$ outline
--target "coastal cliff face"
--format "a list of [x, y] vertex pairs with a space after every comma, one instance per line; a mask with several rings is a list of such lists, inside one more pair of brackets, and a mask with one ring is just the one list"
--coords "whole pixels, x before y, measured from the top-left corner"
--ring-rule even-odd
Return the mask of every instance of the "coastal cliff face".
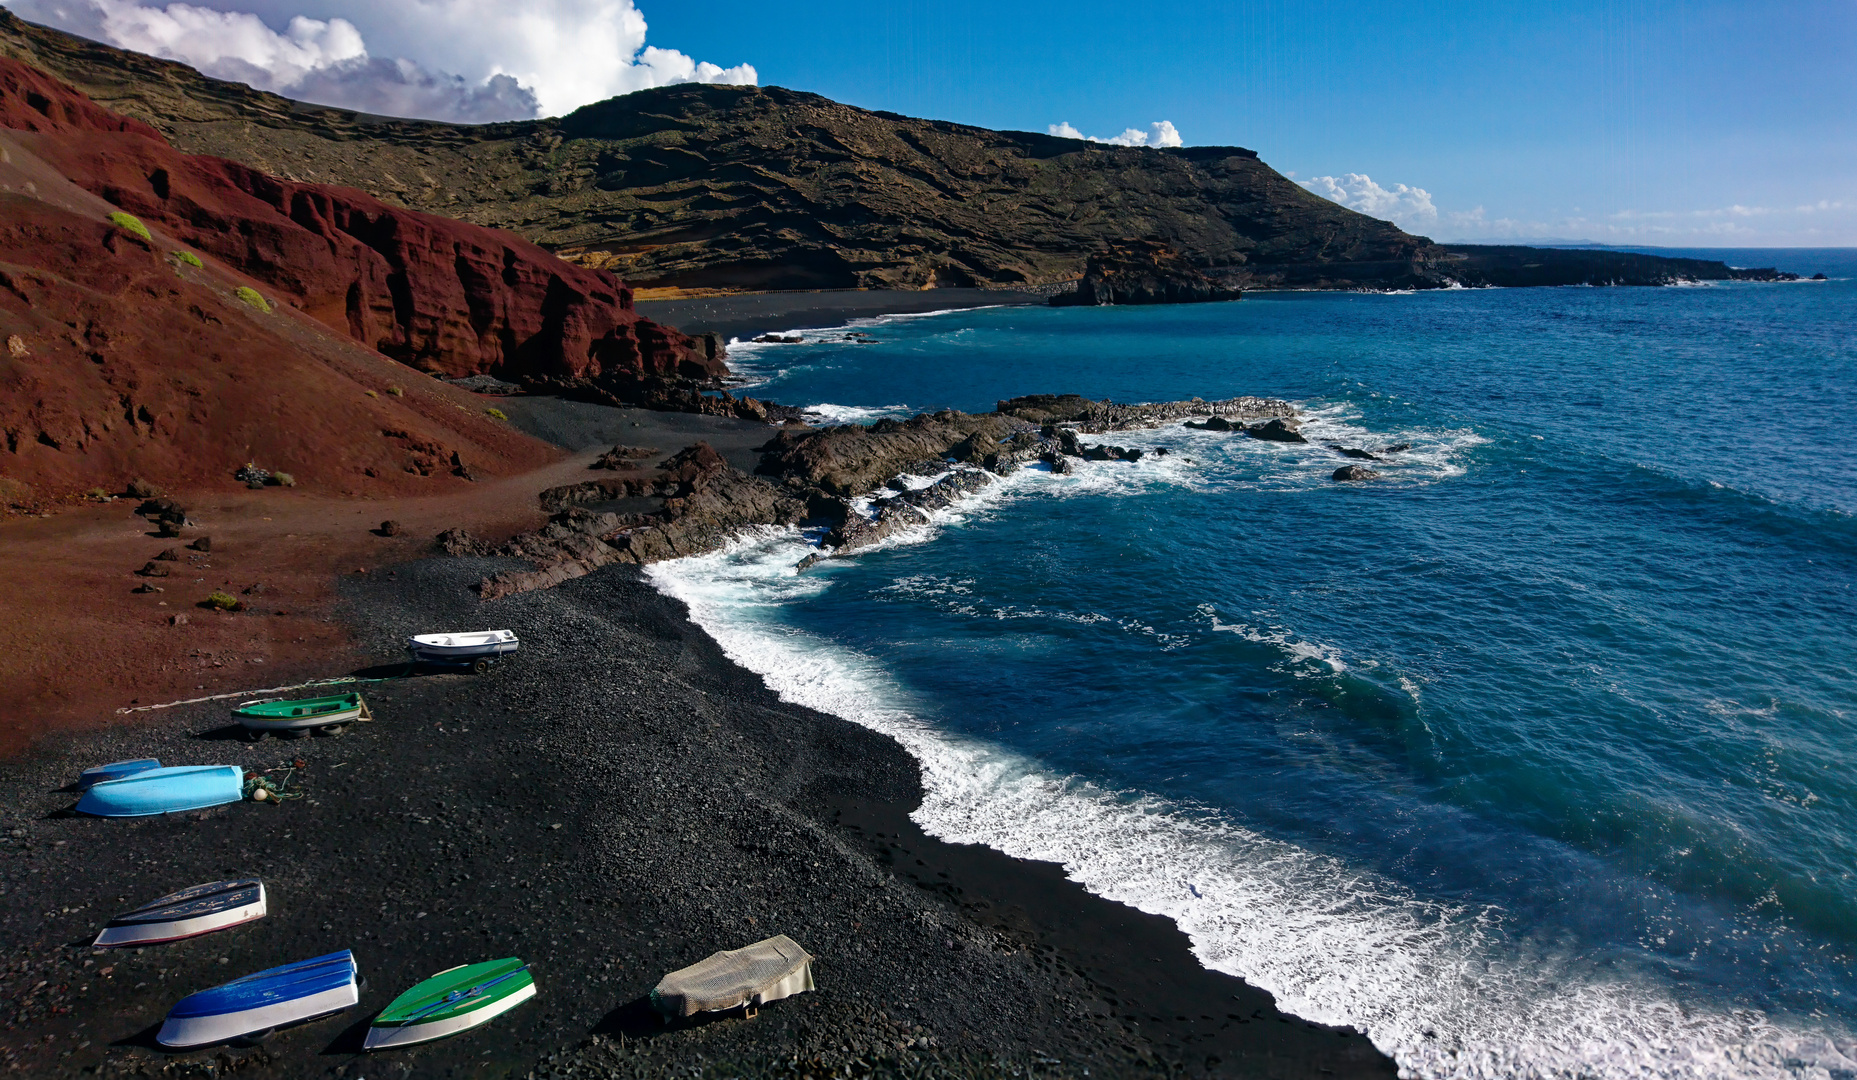
[[567, 264], [514, 235], [386, 205], [360, 192], [283, 180], [227, 160], [179, 153], [148, 126], [113, 114], [24, 63], [0, 59], [0, 124], [31, 133], [32, 151], [77, 185], [281, 293], [291, 305], [371, 348], [422, 371], [454, 377], [489, 373], [508, 378], [579, 378], [611, 373], [665, 377], [711, 377], [725, 373], [722, 363], [687, 336], [644, 319], [631, 310], [631, 293], [608, 272]]
[[309, 487], [351, 494], [415, 489], [535, 467], [555, 454], [496, 421], [471, 395], [419, 375], [490, 374], [569, 387], [598, 380], [680, 395], [726, 371], [715, 346], [641, 318], [612, 274], [566, 264], [517, 236], [385, 205], [360, 192], [284, 181], [229, 161], [182, 154], [144, 124], [111, 112], [27, 64], [0, 58], [0, 475], [5, 502], [31, 506], [93, 487], [116, 492], [132, 477], [163, 484], [226, 481], [246, 461], [287, 472]]
[[1090, 252], [1131, 237], [1172, 242], [1192, 263], [1237, 285], [1347, 286], [1420, 284], [1440, 254], [1430, 242], [1312, 195], [1239, 147], [1159, 150], [1107, 146], [1025, 132], [1002, 132], [857, 109], [816, 95], [775, 88], [684, 85], [648, 90], [588, 106], [563, 118], [478, 126], [384, 119], [303, 104], [203, 76], [186, 67], [84, 41], [0, 13], [0, 52], [57, 75], [118, 112], [148, 122], [181, 149], [231, 159], [287, 180], [351, 186], [386, 202], [519, 231], [530, 240], [618, 272], [634, 285], [731, 288], [1058, 286], [1078, 279]]
[[1074, 291], [1051, 297], [1051, 304], [1058, 306], [1085, 305], [1089, 306], [1194, 303], [1241, 299], [1243, 290], [1216, 282], [1185, 262], [1172, 246], [1156, 242], [1127, 242], [1090, 256], [1083, 276]]

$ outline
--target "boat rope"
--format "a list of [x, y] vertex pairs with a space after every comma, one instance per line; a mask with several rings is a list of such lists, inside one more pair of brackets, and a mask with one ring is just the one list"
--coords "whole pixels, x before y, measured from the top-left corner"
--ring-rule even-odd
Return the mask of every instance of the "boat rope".
[[[243, 788], [243, 798], [254, 801], [267, 801], [277, 805], [284, 800], [304, 798], [304, 792], [287, 792], [289, 783], [299, 765], [279, 766], [283, 774], [282, 781], [273, 781], [269, 774], [248, 775]], [[254, 797], [261, 789], [265, 794], [263, 798]]]
[[454, 1006], [461, 1002], [485, 993], [492, 988], [529, 971], [528, 965], [524, 965], [515, 970], [469, 988], [454, 990], [423, 1008], [408, 1015], [403, 1022], [409, 1024], [442, 1009]]
[[118, 715], [201, 703], [331, 685], [385, 682], [408, 677], [414, 665], [409, 663], [401, 674], [377, 678], [350, 676], [319, 680], [283, 686], [218, 694], [151, 705], [122, 707], [115, 710]]

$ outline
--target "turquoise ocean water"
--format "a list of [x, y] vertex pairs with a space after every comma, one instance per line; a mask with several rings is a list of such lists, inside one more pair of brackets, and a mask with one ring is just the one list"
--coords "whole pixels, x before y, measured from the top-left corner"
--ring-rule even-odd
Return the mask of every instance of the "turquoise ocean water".
[[[1088, 463], [1068, 477], [1029, 467], [890, 546], [792, 573], [814, 536], [776, 529], [652, 572], [731, 653], [788, 697], [894, 733], [922, 761], [929, 794], [917, 818], [934, 834], [1059, 863], [1093, 891], [1175, 919], [1205, 964], [1252, 980], [1304, 1017], [1359, 1026], [1415, 1077], [1857, 1076], [1857, 251], [1727, 254], [1731, 262], [1831, 274], [1829, 283], [1456, 291], [1407, 295], [1255, 294], [1238, 303], [1174, 308], [993, 309], [860, 321], [877, 345], [810, 333], [806, 344], [735, 349], [755, 394], [853, 420], [950, 406], [981, 411], [1016, 393], [1071, 391], [1129, 401], [1258, 394], [1292, 399], [1308, 416], [1308, 447], [1172, 427], [1105, 438], [1172, 451], [1137, 463]], [[1329, 442], [1372, 449], [1407, 442], [1376, 484], [1337, 485]]]

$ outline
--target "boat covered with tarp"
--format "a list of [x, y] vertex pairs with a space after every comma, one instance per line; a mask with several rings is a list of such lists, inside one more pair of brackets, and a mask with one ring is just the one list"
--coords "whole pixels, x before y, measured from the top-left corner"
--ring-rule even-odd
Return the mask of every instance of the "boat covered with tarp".
[[739, 949], [716, 952], [699, 963], [665, 975], [651, 992], [649, 1000], [666, 1021], [741, 1007], [750, 1016], [762, 1005], [815, 988], [811, 970], [812, 956], [786, 935], [778, 935]]

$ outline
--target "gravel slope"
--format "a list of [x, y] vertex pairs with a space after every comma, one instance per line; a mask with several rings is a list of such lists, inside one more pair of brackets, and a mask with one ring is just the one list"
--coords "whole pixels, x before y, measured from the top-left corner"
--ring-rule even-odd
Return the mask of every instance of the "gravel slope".
[[[494, 560], [434, 559], [349, 578], [344, 593], [362, 643], [397, 671], [396, 644], [411, 631], [494, 623], [520, 632], [524, 651], [483, 677], [445, 673], [376, 684], [367, 691], [378, 719], [341, 738], [248, 744], [225, 737], [223, 705], [169, 709], [144, 726], [74, 736], [0, 768], [0, 1059], [29, 1076], [238, 1074], [258, 1077], [791, 1075], [1093, 1075], [1393, 1075], [1393, 1067], [1359, 1036], [1277, 1016], [1262, 993], [1197, 967], [1167, 924], [1084, 895], [1054, 870], [923, 838], [904, 817], [919, 795], [916, 767], [890, 739], [779, 701], [627, 568], [482, 606], [464, 588], [499, 565]], [[256, 969], [351, 947], [368, 982], [358, 1010], [274, 1035], [264, 1046], [166, 1058], [150, 1042], [165, 1011], [180, 996]], [[275, 807], [247, 803], [191, 814], [129, 822], [61, 816], [75, 796], [55, 790], [89, 763], [147, 754], [175, 763], [230, 761], [261, 768], [300, 758], [303, 799]], [[539, 997], [481, 1030], [415, 1050], [358, 1058], [367, 1017], [408, 985], [445, 967], [513, 954], [535, 966]], [[754, 1020], [729, 1016], [668, 1030], [649, 1011], [644, 996], [665, 971], [782, 931], [816, 954], [818, 991], [769, 1006]], [[111, 911], [191, 883], [242, 874], [262, 875], [272, 894], [271, 916], [252, 925], [174, 945], [105, 954], [86, 944]]]

